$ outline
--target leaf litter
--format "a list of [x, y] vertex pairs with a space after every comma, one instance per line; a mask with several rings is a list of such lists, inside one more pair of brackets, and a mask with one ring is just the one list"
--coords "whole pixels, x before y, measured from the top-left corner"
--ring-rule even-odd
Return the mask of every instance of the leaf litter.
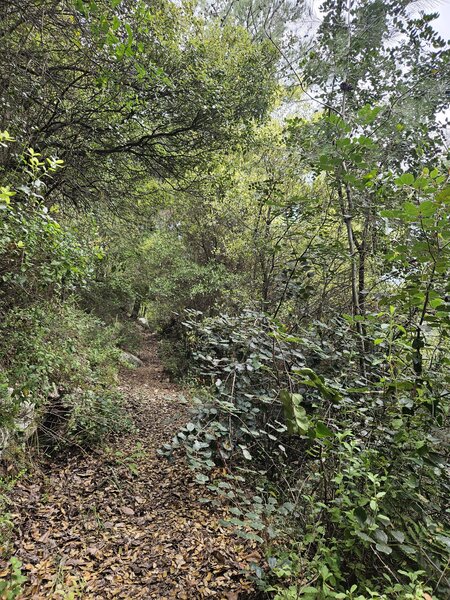
[[226, 516], [226, 508], [214, 508], [201, 502], [204, 491], [179, 455], [171, 463], [156, 453], [188, 419], [188, 408], [181, 398], [179, 389], [165, 379], [153, 338], [148, 337], [146, 347], [141, 356], [145, 365], [135, 370], [122, 370], [121, 387], [136, 429], [111, 442], [109, 446], [91, 454], [75, 454], [63, 459], [47, 458], [30, 476], [19, 481], [13, 492], [14, 553], [23, 562], [23, 572], [27, 577], [22, 599], [105, 598], [195, 599], [210, 598], [240, 600], [252, 596], [252, 582], [248, 575], [250, 563], [258, 562], [259, 554], [256, 542], [240, 539], [219, 523]]

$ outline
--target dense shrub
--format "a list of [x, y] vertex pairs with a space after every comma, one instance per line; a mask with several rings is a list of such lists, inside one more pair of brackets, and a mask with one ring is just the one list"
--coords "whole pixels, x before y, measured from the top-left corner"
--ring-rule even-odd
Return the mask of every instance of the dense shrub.
[[24, 308], [9, 311], [0, 326], [0, 362], [3, 378], [11, 390], [11, 399], [16, 415], [25, 404], [31, 404], [36, 412], [36, 420], [47, 440], [51, 439], [59, 444], [74, 441], [78, 443], [95, 441], [111, 430], [122, 425], [117, 418], [120, 408], [120, 402], [114, 390], [119, 354], [116, 344], [116, 332], [113, 327], [106, 327], [97, 319], [78, 309], [73, 302], [44, 304], [37, 304]]
[[[0, 276], [2, 283], [0, 294], [0, 311], [3, 313], [13, 306], [25, 306], [39, 300], [49, 300], [54, 297], [62, 297], [73, 292], [75, 288], [84, 285], [92, 273], [93, 267], [97, 252], [93, 245], [80, 243], [75, 229], [69, 225], [63, 227], [56, 219], [58, 208], [55, 204], [50, 210], [43, 201], [43, 195], [55, 173], [62, 167], [62, 161], [52, 158], [44, 159], [40, 154], [29, 148], [22, 158], [23, 168], [12, 177], [15, 186], [7, 185], [0, 188]], [[6, 131], [0, 133], [0, 145], [13, 144], [13, 140]]]
[[212, 262], [201, 264], [192, 259], [189, 255], [189, 251], [178, 237], [171, 233], [157, 232], [145, 240], [142, 245], [142, 250], [145, 254], [147, 282], [146, 299], [146, 314], [151, 322], [160, 327], [166, 327], [181, 319], [177, 317], [184, 309], [193, 308], [206, 311], [220, 304], [237, 283], [237, 278], [219, 263]]
[[[101, 439], [110, 431], [121, 427], [120, 400], [115, 390], [118, 359], [118, 330], [87, 314], [76, 306], [75, 293], [84, 288], [94, 275], [96, 262], [104, 257], [97, 243], [80, 234], [75, 221], [63, 217], [56, 204], [49, 209], [44, 202], [44, 196], [53, 177], [63, 165], [61, 160], [51, 157], [45, 158], [30, 147], [21, 158], [22, 168], [10, 174], [7, 182], [0, 190], [0, 276], [2, 284], [0, 294], [0, 415], [1, 447], [7, 447], [12, 434], [19, 438], [37, 429], [43, 443], [59, 446], [75, 443], [92, 443]], [[4, 130], [0, 135], [0, 146], [14, 145], [14, 139]]]
[[[405, 340], [390, 345], [387, 356], [381, 342], [374, 348], [372, 382], [363, 381], [358, 373], [358, 343], [349, 336], [345, 319], [333, 327], [314, 325], [300, 338], [290, 335], [267, 317], [250, 311], [235, 317], [221, 316], [202, 320], [200, 313], [190, 313], [185, 323], [196, 374], [211, 392], [197, 401], [192, 419], [163, 451], [169, 453], [182, 446], [200, 481], [235, 504], [230, 522], [243, 536], [267, 541], [270, 553], [268, 574], [258, 573], [262, 588], [280, 592], [278, 598], [421, 597], [419, 591], [438, 587], [444, 596], [449, 585], [446, 567], [450, 554], [449, 522], [446, 504], [450, 489], [445, 452], [441, 451], [439, 433], [446, 425], [447, 408], [430, 412], [428, 402], [436, 401], [440, 383], [436, 373], [435, 396], [428, 388], [416, 394], [408, 383], [408, 371], [405, 367], [402, 380], [391, 381], [392, 365], [409, 357]], [[371, 322], [373, 334], [388, 338], [397, 327], [390, 312]], [[217, 467], [226, 468], [227, 478], [217, 480]], [[254, 497], [247, 491], [251, 481]], [[328, 374], [318, 376], [318, 367]]]

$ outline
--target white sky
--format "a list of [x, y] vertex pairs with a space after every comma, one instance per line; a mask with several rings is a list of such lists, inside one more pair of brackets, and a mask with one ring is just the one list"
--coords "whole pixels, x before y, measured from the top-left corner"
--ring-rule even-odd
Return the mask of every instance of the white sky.
[[435, 11], [440, 13], [439, 17], [434, 23], [435, 28], [445, 40], [450, 40], [450, 0], [436, 0], [432, 3], [430, 3], [429, 10], [434, 12]]

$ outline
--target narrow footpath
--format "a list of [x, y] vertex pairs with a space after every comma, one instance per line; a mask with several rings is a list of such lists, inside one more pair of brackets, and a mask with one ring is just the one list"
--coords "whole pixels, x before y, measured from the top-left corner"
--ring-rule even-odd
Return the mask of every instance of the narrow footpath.
[[186, 420], [188, 409], [180, 399], [180, 390], [166, 379], [157, 356], [156, 343], [150, 336], [140, 356], [145, 366], [133, 370], [123, 369], [120, 385], [136, 428], [94, 453], [74, 455], [63, 460], [47, 459], [30, 474], [22, 477], [14, 490], [12, 511], [13, 515], [15, 555], [23, 562], [23, 572], [28, 578], [23, 599], [122, 599], [153, 598], [161, 600], [217, 598], [227, 600], [243, 600], [252, 597], [252, 584], [244, 573], [249, 564], [259, 558], [256, 548], [234, 536], [218, 522], [225, 515], [198, 500], [205, 495], [205, 489], [194, 482], [193, 475], [180, 456], [171, 463], [157, 454], [157, 449], [172, 438], [178, 427]]

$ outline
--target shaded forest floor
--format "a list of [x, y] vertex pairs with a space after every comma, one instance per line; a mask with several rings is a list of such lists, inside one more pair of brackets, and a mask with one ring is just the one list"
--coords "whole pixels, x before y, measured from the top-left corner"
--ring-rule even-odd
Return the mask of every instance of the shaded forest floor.
[[166, 379], [157, 356], [156, 342], [149, 336], [140, 355], [145, 365], [135, 370], [122, 370], [121, 387], [135, 428], [94, 453], [72, 455], [63, 459], [46, 458], [18, 482], [13, 493], [14, 551], [23, 564], [23, 571], [27, 578], [23, 598], [84, 598], [128, 598], [187, 599], [218, 598], [232, 600], [247, 598], [253, 587], [243, 572], [250, 562], [258, 560], [258, 552], [251, 544], [232, 536], [218, 521], [225, 515], [198, 500], [205, 495], [205, 488], [196, 485], [181, 456], [171, 463], [157, 454], [157, 449], [172, 438], [177, 429], [186, 419], [188, 408], [180, 399], [180, 390]]

